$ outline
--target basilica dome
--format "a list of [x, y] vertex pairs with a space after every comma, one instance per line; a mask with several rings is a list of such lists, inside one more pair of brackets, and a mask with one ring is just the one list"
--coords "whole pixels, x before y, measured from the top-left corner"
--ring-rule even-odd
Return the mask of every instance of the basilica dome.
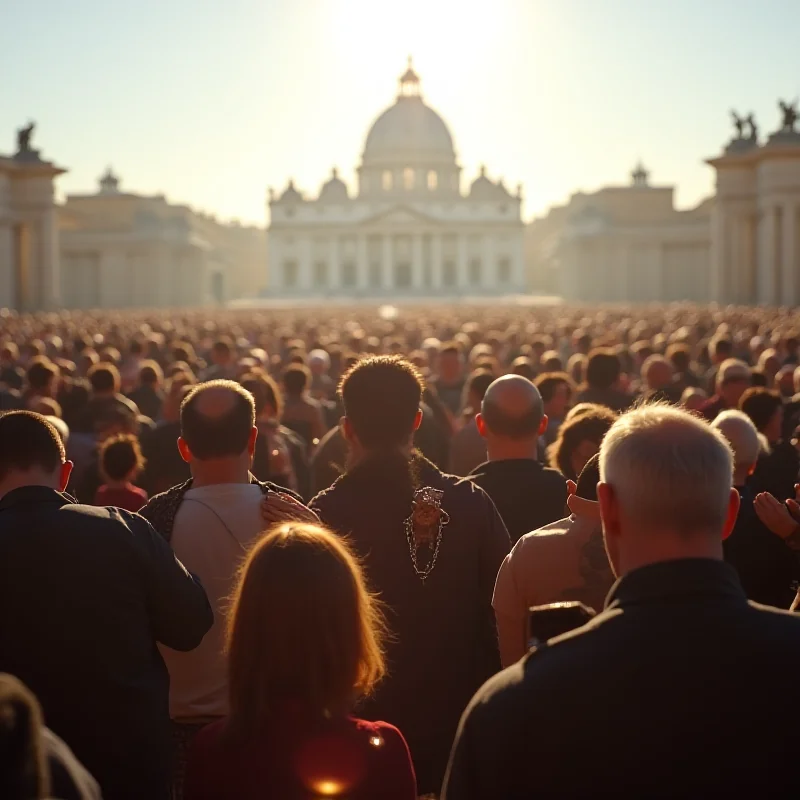
[[372, 126], [367, 136], [363, 156], [363, 166], [391, 163], [409, 165], [424, 165], [435, 163], [452, 165], [456, 161], [452, 137], [445, 122], [438, 113], [424, 103], [419, 92], [419, 78], [410, 65], [400, 80], [400, 92], [395, 103], [381, 114]]

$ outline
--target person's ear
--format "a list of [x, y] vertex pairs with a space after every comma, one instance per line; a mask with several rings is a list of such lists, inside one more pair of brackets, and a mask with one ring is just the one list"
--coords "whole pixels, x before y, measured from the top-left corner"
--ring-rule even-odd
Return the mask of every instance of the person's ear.
[[485, 420], [480, 412], [475, 417], [477, 428], [480, 434], [483, 438], [487, 438], [487, 428]]
[[614, 490], [610, 484], [600, 481], [597, 486], [598, 498], [600, 506], [600, 512], [604, 530], [607, 536], [615, 537], [619, 535], [620, 529], [620, 512], [618, 499]]
[[747, 473], [749, 477], [753, 475], [755, 471], [757, 466], [757, 462], [752, 464]]
[[577, 491], [577, 483], [571, 480], [567, 480], [566, 484], [568, 497], [569, 496], [575, 495]]
[[68, 485], [74, 465], [72, 461], [66, 461], [60, 466], [59, 485], [59, 491], [64, 492]]
[[345, 440], [351, 443], [357, 441], [357, 437], [355, 435], [352, 424], [346, 416], [343, 416], [340, 420], [340, 429]]
[[549, 422], [549, 417], [545, 414], [542, 418], [538, 431], [538, 436], [543, 436], [546, 432], [548, 428]]
[[191, 463], [192, 459], [192, 455], [187, 443], [186, 442], [183, 437], [179, 437], [177, 441], [177, 446], [181, 457], [183, 461], [187, 463]]
[[251, 457], [254, 455], [259, 432], [258, 428], [255, 425], [251, 430], [248, 440], [248, 452]]
[[730, 492], [726, 517], [722, 533], [722, 540], [725, 541], [732, 533], [737, 520], [741, 499], [737, 490], [733, 487]]
[[415, 417], [413, 430], [416, 432], [420, 427], [423, 417], [423, 413], [421, 409], [418, 409], [417, 413]]

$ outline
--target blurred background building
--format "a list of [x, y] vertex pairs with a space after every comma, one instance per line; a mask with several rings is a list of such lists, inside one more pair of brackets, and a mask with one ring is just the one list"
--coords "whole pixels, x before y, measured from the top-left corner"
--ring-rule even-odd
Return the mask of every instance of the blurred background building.
[[298, 297], [454, 296], [476, 294], [515, 294], [528, 291], [524, 261], [520, 186], [512, 194], [500, 180], [491, 180], [483, 167], [466, 194], [461, 192], [461, 171], [448, 125], [422, 98], [419, 78], [410, 64], [401, 78], [397, 101], [377, 118], [367, 135], [360, 166], [357, 171], [357, 189], [353, 197], [335, 170], [314, 199], [305, 197], [291, 181], [281, 195], [269, 194], [269, 292], [271, 296]]

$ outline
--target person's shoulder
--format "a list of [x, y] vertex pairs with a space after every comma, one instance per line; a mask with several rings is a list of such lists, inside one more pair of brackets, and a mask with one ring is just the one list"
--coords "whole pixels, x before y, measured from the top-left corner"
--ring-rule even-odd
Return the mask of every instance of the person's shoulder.
[[764, 630], [777, 631], [785, 631], [788, 635], [796, 637], [796, 644], [800, 647], [800, 614], [790, 611], [762, 604], [749, 600], [748, 609], [751, 616], [758, 621], [758, 625]]
[[547, 485], [551, 486], [555, 489], [563, 489], [566, 493], [566, 480], [560, 471], [549, 467], [542, 466], [540, 480]]

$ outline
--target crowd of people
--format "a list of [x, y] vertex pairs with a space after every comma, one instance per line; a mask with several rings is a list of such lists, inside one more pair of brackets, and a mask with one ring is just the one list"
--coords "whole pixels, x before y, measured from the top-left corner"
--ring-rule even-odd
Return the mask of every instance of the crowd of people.
[[188, 312], [0, 314], [0, 797], [123, 800], [293, 798], [507, 798], [602, 795], [605, 786], [626, 797], [685, 795], [784, 794], [795, 786], [790, 751], [796, 695], [789, 676], [800, 653], [800, 621], [793, 614], [800, 582], [800, 316], [790, 309], [676, 306], [640, 307], [464, 307]]

